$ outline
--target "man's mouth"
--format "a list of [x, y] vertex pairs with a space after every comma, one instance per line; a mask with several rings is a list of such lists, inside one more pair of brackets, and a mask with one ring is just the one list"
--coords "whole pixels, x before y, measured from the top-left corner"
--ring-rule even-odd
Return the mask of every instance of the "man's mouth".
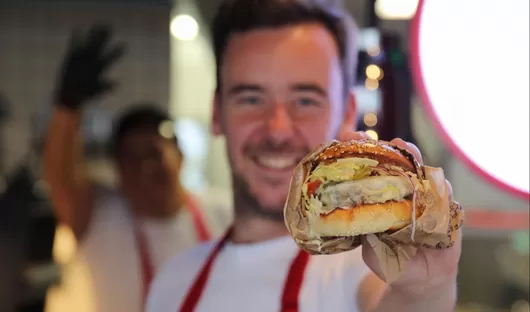
[[252, 157], [253, 161], [260, 167], [266, 169], [276, 171], [289, 171], [293, 170], [303, 157], [291, 156], [256, 156]]

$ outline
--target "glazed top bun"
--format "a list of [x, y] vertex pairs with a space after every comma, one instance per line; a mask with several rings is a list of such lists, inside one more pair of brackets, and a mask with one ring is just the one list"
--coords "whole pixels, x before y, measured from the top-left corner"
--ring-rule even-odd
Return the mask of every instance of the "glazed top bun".
[[351, 157], [372, 159], [378, 161], [379, 165], [392, 165], [400, 167], [407, 171], [416, 172], [419, 167], [418, 163], [414, 156], [407, 151], [396, 146], [388, 142], [383, 141], [365, 140], [358, 141], [354, 141], [338, 142], [335, 144], [324, 150], [316, 156], [314, 163], [315, 166], [321, 163], [328, 163], [336, 161], [338, 159]]

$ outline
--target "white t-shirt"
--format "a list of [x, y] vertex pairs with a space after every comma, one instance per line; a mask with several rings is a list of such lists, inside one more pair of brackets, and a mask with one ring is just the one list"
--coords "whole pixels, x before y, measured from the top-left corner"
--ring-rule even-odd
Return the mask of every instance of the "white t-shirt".
[[[142, 300], [144, 296], [141, 264], [134, 234], [133, 220], [126, 203], [118, 193], [99, 189], [95, 207], [90, 227], [80, 243], [76, 260], [87, 268], [91, 281], [94, 297], [95, 312], [143, 312]], [[182, 210], [176, 217], [160, 221], [146, 220], [137, 220], [146, 239], [150, 258], [155, 272], [180, 251], [187, 249], [199, 243], [196, 230], [190, 213], [184, 206]], [[202, 210], [203, 219], [213, 237], [221, 236], [232, 221], [232, 210], [228, 196], [209, 189], [208, 196], [196, 197], [196, 201]], [[213, 201], [204, 201], [209, 198]]]
[[[219, 311], [242, 312], [264, 312], [279, 311], [281, 298], [286, 276], [290, 266], [299, 249], [290, 237], [284, 237], [254, 244], [237, 245], [228, 242], [213, 263], [210, 275], [196, 309], [197, 312], [215, 312]], [[363, 261], [360, 248], [349, 252], [325, 256], [312, 256], [307, 266], [299, 298], [299, 312], [358, 311], [356, 300], [358, 286], [369, 270]], [[178, 312], [181, 305], [188, 291], [212, 250], [217, 242], [209, 242], [176, 256], [160, 271], [151, 287], [147, 305], [147, 312]]]

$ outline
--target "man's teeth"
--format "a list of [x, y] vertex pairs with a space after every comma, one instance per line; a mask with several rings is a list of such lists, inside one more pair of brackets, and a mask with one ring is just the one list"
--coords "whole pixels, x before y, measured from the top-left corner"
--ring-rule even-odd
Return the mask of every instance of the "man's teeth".
[[295, 165], [296, 165], [296, 158], [290, 157], [265, 157], [261, 156], [263, 157], [258, 157], [257, 160], [261, 165], [271, 168], [276, 169], [284, 169], [289, 168]]

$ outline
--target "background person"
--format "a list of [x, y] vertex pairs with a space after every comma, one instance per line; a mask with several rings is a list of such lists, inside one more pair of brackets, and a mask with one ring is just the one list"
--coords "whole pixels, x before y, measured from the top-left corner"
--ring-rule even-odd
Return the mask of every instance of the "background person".
[[168, 259], [179, 251], [214, 237], [223, 231], [229, 221], [229, 211], [224, 209], [220, 198], [211, 198], [217, 203], [207, 202], [193, 196], [183, 188], [179, 180], [182, 156], [173, 132], [166, 129], [174, 129], [168, 115], [150, 105], [141, 105], [130, 110], [117, 121], [112, 136], [112, 155], [115, 161], [120, 185], [118, 192], [95, 187], [88, 177], [85, 167], [80, 136], [80, 126], [83, 106], [93, 99], [111, 91], [116, 84], [103, 75], [123, 55], [124, 47], [120, 45], [110, 45], [111, 31], [107, 27], [95, 26], [84, 36], [74, 36], [60, 71], [53, 113], [48, 129], [43, 160], [46, 179], [51, 187], [51, 196], [56, 214], [60, 221], [70, 227], [79, 243], [80, 261], [86, 263], [93, 281], [97, 312], [142, 312], [146, 292], [155, 273]]

